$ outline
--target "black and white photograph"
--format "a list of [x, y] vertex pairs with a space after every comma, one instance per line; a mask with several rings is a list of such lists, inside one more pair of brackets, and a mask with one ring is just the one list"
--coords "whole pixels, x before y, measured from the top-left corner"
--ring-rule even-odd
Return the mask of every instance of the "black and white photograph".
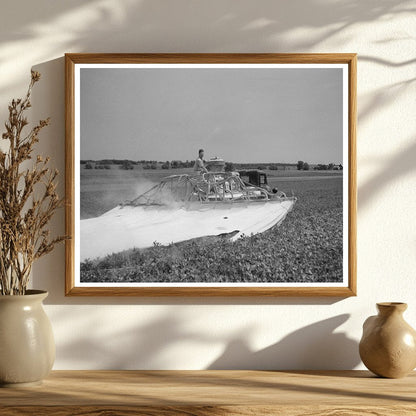
[[349, 245], [348, 209], [349, 187], [348, 63], [277, 63], [206, 63], [195, 64], [171, 63], [75, 64], [74, 180], [75, 280], [77, 286], [179, 287], [183, 286], [226, 287], [348, 287]]

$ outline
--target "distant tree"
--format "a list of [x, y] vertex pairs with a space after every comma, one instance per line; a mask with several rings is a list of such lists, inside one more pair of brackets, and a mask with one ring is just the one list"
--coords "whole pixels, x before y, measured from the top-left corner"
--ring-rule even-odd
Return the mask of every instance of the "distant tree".
[[225, 165], [224, 170], [227, 172], [231, 172], [235, 170], [234, 164], [231, 162], [226, 162]]
[[134, 169], [134, 167], [132, 163], [130, 161], [126, 160], [119, 166], [120, 169], [125, 170], [130, 170]]
[[161, 168], [164, 169], [168, 169], [170, 168], [170, 164], [169, 161], [166, 161], [166, 162], [162, 164]]
[[111, 166], [109, 164], [105, 164], [104, 166], [103, 164], [104, 169], [108, 169], [107, 170], [111, 169]]
[[103, 165], [109, 165], [114, 163], [114, 159], [104, 159], [103, 161], [102, 159], [99, 163]]
[[309, 164], [306, 162], [304, 162], [303, 166], [303, 170], [305, 170], [305, 171], [310, 169]]
[[298, 161], [297, 164], [297, 170], [303, 170], [304, 164], [304, 162], [302, 161]]
[[271, 165], [267, 168], [270, 170], [278, 170], [278, 167], [275, 165]]
[[85, 169], [93, 169], [93, 167], [91, 163], [86, 163], [85, 165]]
[[329, 163], [328, 166], [328, 170], [333, 170], [334, 166], [335, 166], [334, 163]]

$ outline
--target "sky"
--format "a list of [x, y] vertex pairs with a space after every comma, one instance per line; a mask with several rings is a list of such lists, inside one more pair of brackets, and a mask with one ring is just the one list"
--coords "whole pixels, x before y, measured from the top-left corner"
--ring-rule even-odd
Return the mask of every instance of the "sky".
[[80, 68], [80, 127], [81, 159], [171, 160], [194, 160], [200, 148], [205, 149], [205, 160], [217, 156], [227, 161], [245, 163], [276, 162], [295, 163], [300, 160], [310, 163], [342, 163], [342, 70], [335, 68], [308, 69], [304, 68], [237, 68], [152, 68]]

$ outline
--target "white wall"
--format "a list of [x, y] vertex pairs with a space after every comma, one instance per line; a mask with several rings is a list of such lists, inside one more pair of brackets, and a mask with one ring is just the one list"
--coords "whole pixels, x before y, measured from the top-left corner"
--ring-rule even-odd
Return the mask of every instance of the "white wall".
[[[41, 0], [33, 1], [16, 0], [1, 3], [0, 22], [0, 120], [5, 119], [8, 100], [23, 95], [31, 66], [42, 72], [42, 81], [37, 85], [33, 101], [33, 119], [52, 116], [53, 125], [42, 133], [41, 151], [52, 156], [57, 167], [64, 172], [64, 76], [63, 53], [68, 52], [354, 52], [358, 53], [358, 227], [358, 297], [346, 299], [301, 298], [251, 299], [215, 299], [193, 298], [172, 299], [64, 298], [64, 254], [62, 246], [38, 263], [34, 270], [34, 286], [51, 291], [45, 307], [53, 323], [57, 346], [56, 369], [146, 369], [264, 368], [271, 369], [346, 369], [360, 367], [357, 346], [364, 318], [374, 312], [376, 301], [404, 301], [410, 303], [406, 319], [416, 327], [416, 191], [416, 89], [416, 17], [414, 1], [388, 0], [356, 0], [352, 1], [312, 0], [205, 1], [201, 0], [73, 0], [69, 1]], [[63, 211], [53, 220], [56, 232], [63, 232]]]

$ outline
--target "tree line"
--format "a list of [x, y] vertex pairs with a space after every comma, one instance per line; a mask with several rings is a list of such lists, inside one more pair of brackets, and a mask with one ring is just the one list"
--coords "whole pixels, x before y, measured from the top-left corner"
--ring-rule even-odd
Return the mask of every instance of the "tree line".
[[[320, 164], [314, 165], [313, 170], [343, 170], [343, 168], [342, 164], [338, 164], [331, 163], [327, 164]], [[298, 161], [296, 167], [297, 165], [297, 170], [310, 170], [310, 165], [306, 162], [302, 161]]]
[[[132, 170], [136, 165], [140, 166], [144, 169], [171, 169], [192, 168], [194, 165], [194, 161], [185, 160], [187, 161], [176, 160], [161, 162], [163, 161], [149, 160], [141, 160], [135, 161], [127, 159], [103, 159], [101, 160], [81, 160], [80, 164], [84, 166], [85, 169], [111, 169], [111, 165], [117, 165], [119, 169], [128, 170]], [[301, 160], [296, 163], [241, 163], [225, 162], [225, 171], [231, 171], [245, 169], [255, 169], [262, 170], [266, 169], [273, 170], [287, 170], [294, 169], [307, 171], [311, 169], [311, 165], [307, 162]], [[322, 164], [312, 165], [312, 170], [342, 170], [343, 168], [341, 164], [328, 163], [330, 164]]]

